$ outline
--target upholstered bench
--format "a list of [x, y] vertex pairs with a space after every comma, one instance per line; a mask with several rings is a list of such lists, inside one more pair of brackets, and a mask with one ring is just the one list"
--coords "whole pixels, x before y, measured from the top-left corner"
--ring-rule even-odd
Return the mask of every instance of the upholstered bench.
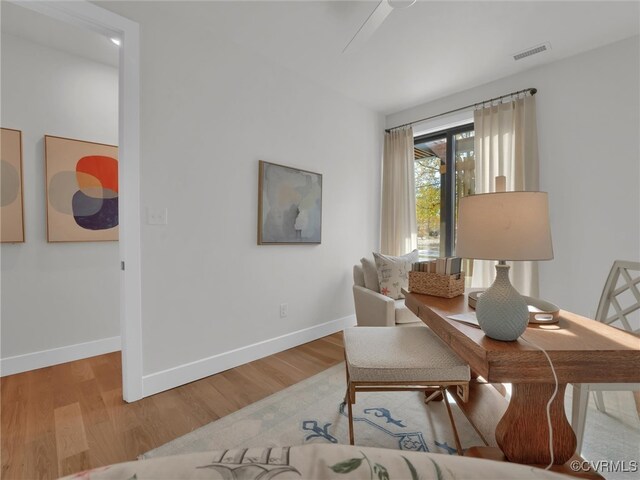
[[470, 377], [470, 368], [434, 333], [428, 327], [418, 327], [409, 329], [392, 327], [352, 327], [344, 330], [344, 342], [347, 378], [347, 390], [345, 398], [348, 407], [350, 444], [354, 445], [354, 437], [352, 405], [356, 400], [356, 391], [367, 391], [423, 390], [436, 389], [426, 400], [426, 404], [436, 395], [442, 394], [453, 430], [458, 453], [461, 454], [461, 446], [445, 390], [449, 386], [457, 386], [458, 397], [467, 402]]

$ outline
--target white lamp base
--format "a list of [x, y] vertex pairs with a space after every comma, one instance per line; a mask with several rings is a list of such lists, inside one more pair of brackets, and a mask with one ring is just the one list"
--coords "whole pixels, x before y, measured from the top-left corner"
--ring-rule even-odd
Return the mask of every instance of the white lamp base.
[[514, 341], [524, 332], [528, 324], [529, 318], [528, 308], [524, 299], [511, 284], [509, 278], [509, 266], [505, 264], [496, 264], [496, 279], [489, 289], [477, 299], [476, 315], [479, 325], [486, 335], [491, 338], [502, 341]]

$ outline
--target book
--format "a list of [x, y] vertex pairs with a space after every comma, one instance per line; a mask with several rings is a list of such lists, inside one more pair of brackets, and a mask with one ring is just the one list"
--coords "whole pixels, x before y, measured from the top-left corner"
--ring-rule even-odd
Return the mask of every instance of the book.
[[435, 260], [429, 260], [427, 261], [423, 261], [417, 262], [412, 264], [411, 269], [412, 271], [421, 272], [435, 272]]
[[445, 257], [436, 259], [412, 263], [411, 270], [417, 272], [422, 272], [435, 273], [443, 275], [455, 275], [461, 273], [462, 259], [458, 257]]
[[462, 261], [461, 257], [448, 257], [446, 267], [445, 273], [452, 275], [461, 273]]

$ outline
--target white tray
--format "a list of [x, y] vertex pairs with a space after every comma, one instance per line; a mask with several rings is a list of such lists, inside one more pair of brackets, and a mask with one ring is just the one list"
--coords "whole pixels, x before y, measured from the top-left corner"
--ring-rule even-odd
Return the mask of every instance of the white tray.
[[[546, 324], [557, 323], [559, 320], [559, 307], [547, 301], [527, 296], [523, 296], [524, 299], [528, 306], [529, 312], [529, 323], [536, 324]], [[485, 292], [483, 291], [475, 291], [468, 294], [468, 302], [471, 307], [475, 309], [478, 296]]]

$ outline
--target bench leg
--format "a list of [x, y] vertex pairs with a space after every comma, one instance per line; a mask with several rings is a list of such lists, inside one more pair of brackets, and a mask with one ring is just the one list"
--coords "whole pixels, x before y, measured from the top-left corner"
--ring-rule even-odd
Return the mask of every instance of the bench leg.
[[445, 388], [440, 388], [446, 407], [447, 411], [450, 421], [454, 435], [454, 439], [458, 455], [462, 457], [463, 453], [456, 426], [454, 420], [451, 409], [449, 401], [447, 397]]
[[354, 445], [354, 432], [353, 419], [352, 404], [355, 399], [355, 391], [352, 386], [348, 384], [346, 395], [347, 404], [348, 408], [349, 432], [349, 439], [350, 445]]

